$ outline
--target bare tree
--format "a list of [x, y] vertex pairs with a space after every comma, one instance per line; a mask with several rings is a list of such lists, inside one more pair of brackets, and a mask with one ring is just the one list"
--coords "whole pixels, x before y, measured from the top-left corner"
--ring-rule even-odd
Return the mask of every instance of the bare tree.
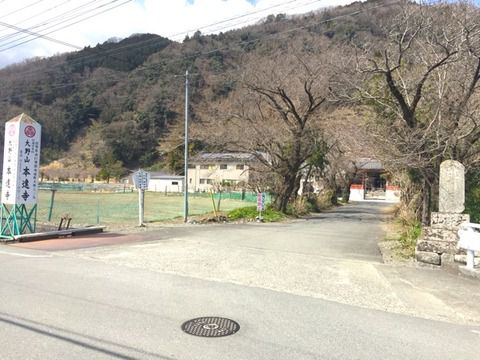
[[326, 65], [327, 54], [315, 54], [296, 56], [294, 49], [288, 49], [281, 53], [272, 54], [272, 56], [245, 60], [250, 68], [241, 70], [238, 89], [216, 108], [216, 113], [196, 126], [196, 135], [221, 149], [245, 151], [254, 154], [263, 169], [263, 175], [267, 177], [271, 190], [275, 196], [274, 205], [279, 210], [285, 212], [289, 202], [296, 194], [309, 163], [320, 152], [325, 150], [324, 138], [322, 136], [321, 115], [327, 108], [327, 104], [329, 76]]
[[437, 187], [439, 164], [446, 159], [453, 159], [463, 162], [468, 168], [479, 164], [480, 158], [480, 11], [476, 6], [466, 3], [454, 4], [421, 5], [413, 3], [404, 3], [399, 8], [398, 17], [383, 26], [385, 42], [369, 44], [356, 47], [356, 66], [355, 95], [374, 110], [375, 116], [370, 128], [371, 134], [381, 146], [384, 160], [392, 166], [410, 171], [411, 178], [422, 186], [422, 223], [428, 223], [432, 204], [432, 192]]

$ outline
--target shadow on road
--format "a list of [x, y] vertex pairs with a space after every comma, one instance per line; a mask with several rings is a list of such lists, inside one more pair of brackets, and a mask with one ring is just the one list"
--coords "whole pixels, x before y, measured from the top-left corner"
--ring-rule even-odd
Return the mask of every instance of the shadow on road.
[[347, 219], [355, 221], [367, 221], [386, 222], [390, 220], [390, 215], [392, 208], [392, 204], [388, 204], [373, 202], [371, 203], [353, 203], [346, 205], [336, 207], [333, 209], [303, 217], [305, 220], [323, 220], [327, 219], [331, 221], [339, 220], [340, 221]]
[[[40, 323], [26, 319], [9, 315], [4, 313], [0, 313], [0, 322], [6, 324], [24, 329], [25, 330], [66, 342], [70, 344], [76, 345], [86, 349], [91, 350], [111, 356], [116, 358], [129, 360], [140, 359], [147, 355], [159, 359], [172, 360], [172, 358], [153, 353], [146, 352], [135, 348], [104, 340], [94, 337], [85, 335], [60, 328]], [[138, 353], [138, 357], [133, 357], [120, 352], [111, 350], [107, 348], [87, 342], [87, 341], [101, 343], [120, 348], [132, 352]], [[85, 339], [83, 340], [79, 340], [74, 337]]]

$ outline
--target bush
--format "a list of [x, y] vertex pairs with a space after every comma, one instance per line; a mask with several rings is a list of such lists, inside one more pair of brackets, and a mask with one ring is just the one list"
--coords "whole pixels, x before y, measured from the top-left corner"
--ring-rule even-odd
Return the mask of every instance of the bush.
[[480, 223], [480, 186], [476, 185], [468, 187], [465, 198], [465, 213], [470, 214], [470, 221], [476, 223]]
[[317, 195], [316, 198], [315, 207], [317, 211], [320, 211], [325, 210], [330, 208], [334, 205], [336, 205], [336, 194], [333, 190], [327, 189], [329, 190], [324, 190]]
[[[229, 220], [238, 220], [242, 219], [249, 220], [255, 220], [259, 214], [257, 210], [256, 206], [249, 206], [235, 209], [230, 211], [227, 216]], [[279, 221], [285, 218], [284, 214], [278, 211], [272, 209], [268, 204], [266, 210], [262, 212], [262, 216], [265, 222], [272, 222]]]
[[298, 198], [295, 202], [289, 204], [287, 208], [287, 213], [292, 215], [295, 216], [299, 216], [306, 215], [312, 212], [316, 211], [315, 206], [309, 199], [305, 197], [300, 197], [302, 198]]
[[417, 239], [421, 236], [422, 228], [419, 222], [408, 224], [403, 223], [403, 229], [398, 239], [400, 245], [401, 255], [407, 258], [415, 256], [415, 251]]

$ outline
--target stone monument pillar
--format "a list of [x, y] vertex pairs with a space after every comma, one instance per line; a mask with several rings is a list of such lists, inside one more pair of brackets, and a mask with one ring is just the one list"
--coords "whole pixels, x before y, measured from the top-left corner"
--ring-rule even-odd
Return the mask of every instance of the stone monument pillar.
[[452, 160], [448, 160], [441, 163], [440, 170], [439, 195], [439, 213], [446, 213], [459, 214], [464, 211], [465, 191], [465, 172], [464, 167], [460, 162]]
[[443, 161], [440, 167], [439, 196], [439, 212], [433, 212], [431, 216], [431, 226], [424, 228], [424, 233], [422, 238], [417, 242], [416, 251], [416, 257], [417, 261], [435, 265], [450, 266], [456, 261], [462, 262], [464, 255], [462, 251], [457, 249], [458, 237], [457, 233], [460, 225], [464, 222], [469, 222], [469, 214], [462, 214], [464, 208], [465, 192], [464, 167], [460, 162], [452, 160]]

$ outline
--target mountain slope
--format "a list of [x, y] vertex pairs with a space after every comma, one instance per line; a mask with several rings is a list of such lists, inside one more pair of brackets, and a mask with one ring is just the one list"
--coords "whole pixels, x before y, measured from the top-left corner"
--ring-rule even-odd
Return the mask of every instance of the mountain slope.
[[[129, 168], [140, 166], [167, 166], [174, 170], [181, 169], [180, 142], [183, 118], [184, 72], [189, 68], [191, 89], [191, 118], [193, 123], [206, 114], [205, 108], [235, 91], [236, 66], [247, 58], [255, 66], [255, 57], [283, 56], [288, 46], [298, 49], [297, 57], [320, 43], [318, 39], [325, 39], [331, 48], [353, 40], [359, 42], [375, 41], [379, 34], [378, 25], [382, 18], [388, 21], [394, 12], [393, 1], [369, 1], [298, 16], [271, 15], [258, 24], [216, 35], [204, 36], [198, 32], [180, 44], [153, 34], [134, 35], [119, 42], [109, 41], [92, 48], [44, 59], [36, 59], [0, 70], [0, 120], [5, 121], [24, 111], [43, 125], [42, 162], [47, 163], [66, 156], [73, 143], [83, 143], [85, 156], [78, 159], [104, 168], [113, 163]], [[204, 144], [193, 141], [192, 150], [203, 148]]]

